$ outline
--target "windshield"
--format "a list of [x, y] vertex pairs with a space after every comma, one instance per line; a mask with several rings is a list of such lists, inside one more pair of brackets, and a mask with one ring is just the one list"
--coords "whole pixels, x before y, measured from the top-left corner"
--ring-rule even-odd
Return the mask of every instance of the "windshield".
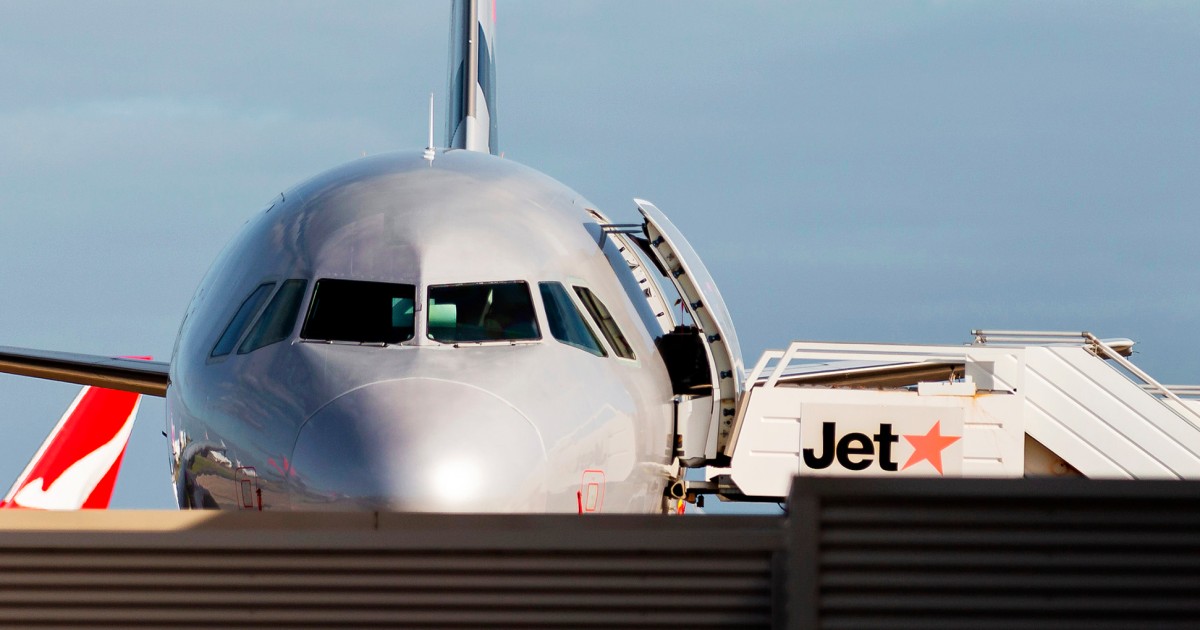
[[413, 335], [413, 310], [415, 302], [415, 289], [413, 285], [331, 279], [321, 279], [316, 283], [307, 318], [301, 335], [304, 339], [369, 343], [397, 343], [411, 339]]
[[301, 278], [285, 281], [262, 313], [253, 328], [239, 348], [239, 354], [244, 354], [285, 339], [293, 331], [307, 282]]
[[548, 326], [554, 338], [563, 343], [602, 357], [607, 355], [598, 338], [570, 298], [568, 292], [560, 282], [541, 282], [539, 287], [546, 312]]
[[602, 333], [618, 357], [630, 359], [635, 359], [634, 352], [609, 311], [594, 293], [586, 287], [574, 286], [575, 290], [585, 307], [599, 325]]
[[274, 283], [263, 283], [256, 288], [253, 293], [244, 300], [228, 324], [212, 350], [210, 357], [216, 357], [228, 355], [232, 350], [251, 321], [251, 317], [255, 314], [274, 288]]
[[445, 343], [541, 339], [528, 286], [526, 282], [500, 282], [495, 283], [465, 284], [430, 286], [428, 292], [428, 338]]

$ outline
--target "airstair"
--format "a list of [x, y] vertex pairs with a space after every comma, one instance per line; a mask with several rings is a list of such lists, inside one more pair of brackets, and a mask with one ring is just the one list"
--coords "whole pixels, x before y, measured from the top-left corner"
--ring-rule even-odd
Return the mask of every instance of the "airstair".
[[785, 497], [794, 475], [836, 475], [1004, 477], [1078, 475], [1095, 478], [1200, 479], [1200, 387], [1163, 386], [1127, 359], [1134, 342], [1125, 339], [1102, 340], [1087, 332], [975, 331], [970, 346], [794, 342], [786, 350], [765, 352], [747, 378], [727, 440], [707, 441], [705, 458], [686, 452], [689, 442], [686, 421], [680, 424], [681, 461], [706, 461], [706, 482], [693, 482], [681, 489], [690, 497], [709, 492], [733, 498], [776, 500]]

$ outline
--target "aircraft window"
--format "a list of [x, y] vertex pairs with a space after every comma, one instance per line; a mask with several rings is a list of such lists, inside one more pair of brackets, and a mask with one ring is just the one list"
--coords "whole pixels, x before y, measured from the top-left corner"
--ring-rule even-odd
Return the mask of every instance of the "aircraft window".
[[229, 354], [233, 349], [251, 321], [252, 317], [259, 309], [262, 304], [270, 294], [275, 284], [273, 282], [260, 284], [242, 303], [216, 343], [210, 355], [212, 357], [217, 357]]
[[447, 343], [539, 339], [540, 335], [528, 286], [525, 282], [490, 283], [430, 286], [428, 290], [428, 338]]
[[546, 312], [551, 334], [558, 341], [602, 357], [607, 355], [596, 335], [577, 308], [562, 284], [557, 282], [541, 282], [539, 287]]
[[287, 338], [293, 330], [307, 282], [301, 279], [293, 279], [283, 283], [280, 288], [259, 317], [256, 323], [239, 348], [238, 353], [244, 354]]
[[636, 356], [608, 310], [590, 290], [584, 287], [575, 286], [574, 289], [593, 318], [599, 325], [602, 332], [617, 356], [633, 360]]
[[342, 341], [366, 343], [398, 343], [412, 338], [415, 289], [414, 285], [332, 279], [321, 279], [316, 283], [301, 337], [310, 340]]

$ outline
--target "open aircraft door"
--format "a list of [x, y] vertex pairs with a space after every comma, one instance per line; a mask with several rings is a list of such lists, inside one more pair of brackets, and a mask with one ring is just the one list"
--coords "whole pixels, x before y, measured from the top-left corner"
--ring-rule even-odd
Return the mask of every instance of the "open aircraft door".
[[730, 438], [737, 407], [743, 389], [744, 369], [739, 342], [725, 303], [709, 272], [685, 237], [656, 206], [644, 200], [634, 199], [639, 211], [645, 219], [644, 228], [650, 244], [649, 251], [658, 261], [684, 300], [687, 308], [697, 326], [707, 358], [712, 387], [677, 398], [677, 448], [681, 461], [690, 466], [698, 466], [715, 463]]

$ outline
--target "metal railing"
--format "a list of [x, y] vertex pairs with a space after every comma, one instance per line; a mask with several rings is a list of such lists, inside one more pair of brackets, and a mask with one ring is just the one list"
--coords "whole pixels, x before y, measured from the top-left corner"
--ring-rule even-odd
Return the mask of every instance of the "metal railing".
[[[1168, 384], [1162, 386], [1184, 399], [1196, 398], [1200, 400], [1200, 385], [1190, 385]], [[1158, 389], [1150, 385], [1146, 384], [1142, 388], [1149, 393], [1154, 394], [1159, 394]]]
[[1163, 404], [1173, 413], [1196, 429], [1200, 431], [1200, 413], [1179, 396], [1200, 397], [1200, 386], [1165, 386], [1126, 358], [1132, 353], [1133, 341], [1124, 338], [1104, 340], [1087, 331], [1072, 332], [1064, 331], [973, 330], [974, 345], [1014, 346], [1031, 346], [1070, 345], [1086, 347], [1096, 356], [1113, 361], [1125, 371], [1126, 375], [1141, 381], [1138, 385], [1147, 393], [1159, 400], [1165, 399], [1175, 402], [1177, 406]]
[[925, 346], [910, 344], [878, 344], [843, 342], [817, 342], [793, 341], [785, 351], [774, 350], [764, 352], [746, 379], [746, 389], [756, 386], [764, 374], [768, 375], [763, 387], [774, 388], [789, 366], [798, 361], [814, 362], [819, 361], [882, 361], [893, 363], [962, 362], [969, 347], [934, 345]]
[[[1088, 345], [1091, 339], [1095, 339], [1094, 335], [1086, 331], [1023, 331], [1001, 330], [976, 330], [971, 331], [974, 338], [973, 345], [1010, 346], [1019, 346]], [[1130, 356], [1135, 342], [1126, 338], [1101, 340], [1118, 354], [1126, 357]]]
[[1144, 371], [1139, 368], [1107, 344], [1090, 333], [1084, 331], [1083, 336], [1094, 349], [1098, 357], [1102, 354], [1142, 381], [1144, 390], [1153, 389], [1150, 393], [1164, 397], [1176, 403], [1179, 407], [1164, 405], [1183, 420], [1200, 431], [1200, 412], [1186, 403], [1173, 391], [1160, 383]]

